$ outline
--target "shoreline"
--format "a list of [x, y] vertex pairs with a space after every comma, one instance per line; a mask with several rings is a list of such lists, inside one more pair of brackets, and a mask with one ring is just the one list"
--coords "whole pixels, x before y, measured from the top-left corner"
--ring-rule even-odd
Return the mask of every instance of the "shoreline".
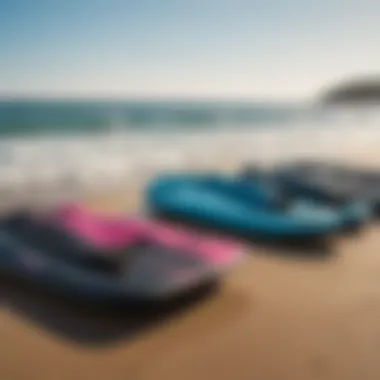
[[[227, 174], [238, 173], [246, 164], [253, 163], [265, 167], [301, 159], [318, 159], [335, 161], [361, 168], [380, 169], [380, 157], [377, 153], [377, 149], [372, 150], [368, 149], [358, 150], [353, 154], [349, 154], [345, 151], [340, 152], [340, 158], [331, 158], [321, 155], [312, 154], [289, 156], [265, 158], [260, 160], [254, 157], [244, 159], [236, 152], [228, 152], [224, 154], [215, 152], [209, 156], [207, 161], [202, 160], [203, 156], [195, 157], [177, 165], [167, 165], [163, 164], [150, 167], [145, 165], [140, 166], [136, 165], [131, 171], [131, 165], [125, 164], [124, 174], [117, 171], [104, 174], [105, 167], [101, 170], [81, 176], [79, 171], [76, 175], [66, 175], [57, 180], [52, 177], [46, 177], [44, 181], [32, 180], [30, 182], [24, 181], [12, 183], [12, 178], [8, 178], [8, 184], [5, 180], [0, 186], [0, 212], [4, 213], [10, 210], [20, 207], [34, 207], [53, 205], [60, 202], [73, 201], [84, 201], [88, 199], [98, 199], [112, 197], [116, 194], [139, 192], [150, 179], [162, 172], [192, 171], [199, 172], [208, 172], [212, 171]], [[123, 165], [120, 165], [121, 170]]]

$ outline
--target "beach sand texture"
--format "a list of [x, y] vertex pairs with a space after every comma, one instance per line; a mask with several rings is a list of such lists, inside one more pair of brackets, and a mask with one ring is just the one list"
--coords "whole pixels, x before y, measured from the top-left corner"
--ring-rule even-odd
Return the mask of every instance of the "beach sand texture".
[[[46, 295], [25, 285], [1, 279], [0, 342], [0, 380], [102, 380], [106, 379], [119, 380], [188, 380], [234, 379], [297, 380], [321, 379], [328, 380], [380, 380], [380, 241], [379, 226], [373, 225], [358, 234], [339, 237], [331, 254], [295, 257], [275, 251], [252, 248], [246, 260], [223, 280], [219, 289], [195, 303], [161, 318], [135, 318], [127, 311], [111, 312], [74, 305], [66, 301]], [[88, 199], [88, 203], [92, 208], [109, 212], [124, 210], [137, 211], [139, 203], [138, 188]]]

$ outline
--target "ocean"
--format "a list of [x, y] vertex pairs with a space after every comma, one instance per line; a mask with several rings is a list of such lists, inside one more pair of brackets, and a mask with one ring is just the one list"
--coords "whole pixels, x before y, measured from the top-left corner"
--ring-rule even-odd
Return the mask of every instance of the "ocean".
[[98, 100], [47, 100], [1, 100], [0, 105], [0, 190], [25, 192], [36, 186], [49, 186], [62, 187], [64, 183], [74, 183], [89, 187], [109, 187], [119, 185], [123, 182], [137, 179], [146, 180], [159, 171], [168, 170], [213, 170], [228, 162], [240, 165], [249, 162], [267, 163], [303, 157], [339, 158], [348, 154], [359, 155], [370, 149], [375, 151], [380, 145], [380, 110], [375, 107], [349, 108], [326, 108], [310, 105], [237, 102], [102, 101]]
[[44, 135], [91, 134], [104, 132], [116, 124], [123, 129], [131, 131], [180, 130], [198, 128], [222, 128], [228, 126], [236, 126], [271, 125], [290, 121], [303, 110], [300, 106], [257, 104], [238, 102], [175, 102], [153, 101], [149, 102], [127, 101], [102, 101], [98, 100], [88, 101], [35, 101], [0, 101], [0, 134], [12, 136], [19, 135]]

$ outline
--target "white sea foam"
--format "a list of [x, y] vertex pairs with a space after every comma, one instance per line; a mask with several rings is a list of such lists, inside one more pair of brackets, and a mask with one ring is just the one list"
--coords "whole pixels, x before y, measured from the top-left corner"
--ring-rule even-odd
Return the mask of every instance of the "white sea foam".
[[162, 170], [180, 170], [217, 168], [223, 162], [233, 162], [238, 165], [250, 161], [267, 163], [280, 160], [288, 160], [301, 157], [343, 158], [348, 156], [357, 157], [367, 152], [377, 152], [380, 147], [380, 112], [372, 112], [366, 114], [343, 112], [339, 113], [323, 114], [323, 119], [300, 120], [293, 125], [265, 128], [225, 128], [221, 130], [197, 130], [169, 134], [156, 132], [142, 133], [117, 132], [103, 135], [69, 138], [38, 137], [25, 139], [17, 138], [2, 140], [0, 144], [0, 189], [4, 192], [16, 192], [23, 193], [42, 188], [60, 189], [72, 186], [89, 189], [102, 187], [106, 188], [122, 185], [129, 181], [144, 180]]

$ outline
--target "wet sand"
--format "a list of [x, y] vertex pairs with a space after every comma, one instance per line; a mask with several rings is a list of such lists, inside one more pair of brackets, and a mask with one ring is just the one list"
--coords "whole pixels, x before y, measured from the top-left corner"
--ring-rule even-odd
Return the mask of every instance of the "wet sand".
[[[0, 380], [105, 380], [158, 380], [200, 380], [223, 379], [307, 380], [311, 379], [374, 380], [380, 379], [380, 226], [373, 225], [354, 235], [340, 236], [331, 253], [319, 255], [290, 256], [280, 251], [252, 247], [245, 261], [223, 280], [219, 287], [194, 302], [163, 314], [136, 316], [127, 309], [110, 311], [72, 303], [43, 293], [18, 282], [2, 280], [0, 295], [1, 304], [0, 319]], [[109, 211], [138, 209], [137, 191], [131, 191], [126, 195], [101, 196], [88, 202], [93, 208]]]

